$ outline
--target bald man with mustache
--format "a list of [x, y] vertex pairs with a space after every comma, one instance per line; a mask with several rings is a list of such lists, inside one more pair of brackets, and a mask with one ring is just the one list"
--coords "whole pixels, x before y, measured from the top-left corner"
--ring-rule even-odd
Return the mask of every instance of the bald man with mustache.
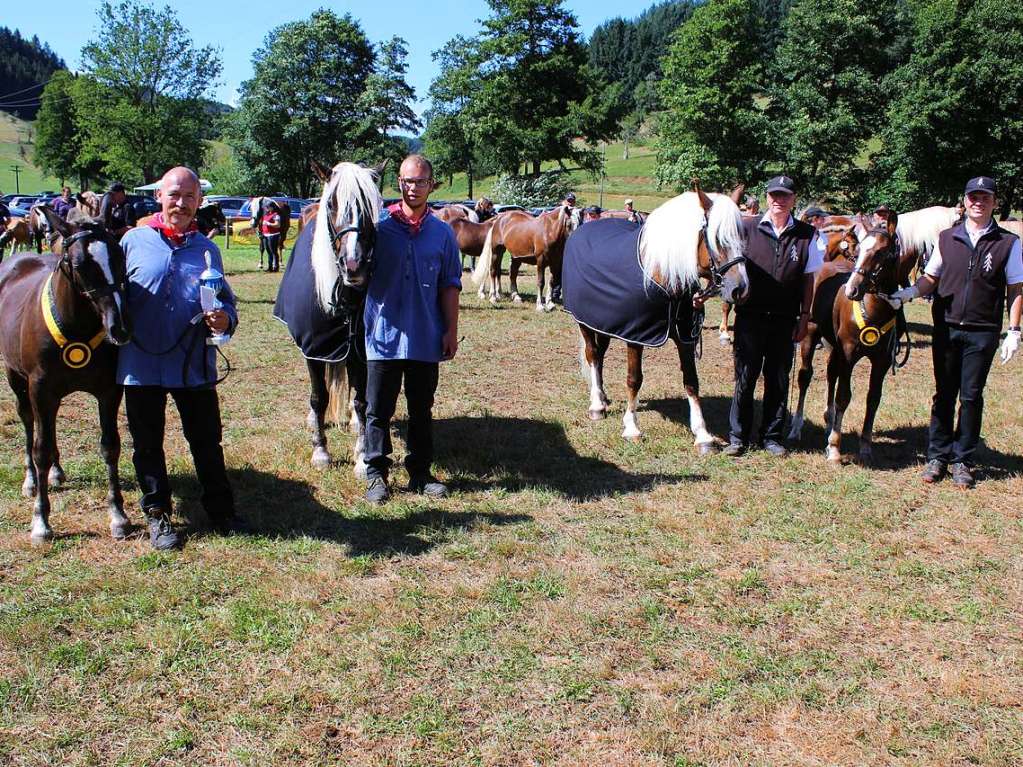
[[133, 441], [133, 460], [152, 546], [158, 550], [179, 548], [183, 541], [171, 522], [172, 501], [164, 451], [165, 417], [168, 394], [174, 400], [202, 490], [201, 500], [213, 530], [224, 535], [246, 528], [235, 512], [233, 493], [227, 477], [223, 450], [215, 349], [206, 343], [211, 333], [232, 333], [238, 325], [235, 298], [227, 283], [219, 296], [224, 308], [204, 313], [200, 304], [199, 280], [208, 263], [223, 274], [224, 268], [218, 247], [196, 228], [195, 214], [203, 198], [198, 177], [190, 168], [176, 167], [164, 174], [157, 196], [162, 208], [147, 225], [131, 229], [120, 242], [126, 256], [128, 284], [127, 312], [133, 326], [133, 340], [119, 353], [118, 382], [124, 386], [127, 418]]

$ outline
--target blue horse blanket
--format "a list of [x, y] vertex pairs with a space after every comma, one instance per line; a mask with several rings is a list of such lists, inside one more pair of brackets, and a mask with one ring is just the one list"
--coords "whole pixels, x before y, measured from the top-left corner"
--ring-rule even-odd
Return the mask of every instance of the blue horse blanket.
[[333, 317], [325, 312], [320, 305], [316, 295], [311, 258], [312, 241], [315, 224], [311, 223], [301, 231], [294, 245], [281, 282], [272, 315], [285, 324], [295, 343], [305, 358], [327, 362], [342, 362], [348, 357], [352, 336], [350, 315], [344, 311]]
[[564, 307], [581, 324], [601, 333], [635, 344], [654, 347], [663, 345], [667, 340], [681, 307], [690, 302], [673, 300], [661, 287], [653, 283], [645, 284], [638, 252], [638, 242], [641, 228], [639, 224], [620, 219], [602, 219], [585, 223], [567, 240], [563, 262], [562, 283]]

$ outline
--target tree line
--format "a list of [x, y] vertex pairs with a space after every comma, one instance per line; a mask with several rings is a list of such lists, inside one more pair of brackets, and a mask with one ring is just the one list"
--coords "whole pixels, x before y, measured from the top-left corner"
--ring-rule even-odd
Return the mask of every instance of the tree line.
[[55, 72], [65, 68], [65, 62], [35, 36], [30, 39], [23, 38], [17, 30], [0, 27], [0, 108], [26, 120], [34, 119], [39, 108], [39, 99], [45, 84]]

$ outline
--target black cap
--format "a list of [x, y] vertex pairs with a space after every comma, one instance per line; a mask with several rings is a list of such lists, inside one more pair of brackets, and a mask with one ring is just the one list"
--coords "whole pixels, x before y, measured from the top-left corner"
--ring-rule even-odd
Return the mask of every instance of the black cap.
[[803, 218], [810, 218], [818, 216], [823, 217], [827, 217], [831, 214], [819, 207], [810, 207], [805, 210], [803, 214]]
[[126, 187], [122, 182], [116, 181], [108, 187], [108, 192], [126, 192]]
[[889, 213], [893, 210], [887, 203], [883, 203], [874, 208], [874, 213]]
[[590, 215], [594, 215], [598, 216], [603, 212], [600, 206], [593, 205], [586, 208], [585, 212]]
[[570, 192], [565, 196], [565, 200], [568, 201], [574, 202], [576, 201], [576, 197], [574, 193]]
[[997, 195], [997, 186], [993, 178], [984, 176], [980, 176], [970, 179], [967, 183], [965, 189], [964, 194], [968, 194], [977, 191], [986, 192]]
[[790, 177], [782, 175], [773, 178], [768, 181], [766, 188], [766, 192], [786, 192], [791, 194], [795, 194], [795, 181]]

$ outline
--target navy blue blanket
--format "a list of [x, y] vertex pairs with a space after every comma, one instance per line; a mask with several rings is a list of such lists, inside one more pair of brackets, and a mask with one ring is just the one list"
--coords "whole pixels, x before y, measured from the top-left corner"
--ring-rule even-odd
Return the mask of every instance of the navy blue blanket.
[[562, 281], [564, 307], [580, 323], [592, 329], [631, 343], [657, 347], [665, 343], [681, 302], [674, 302], [663, 289], [652, 283], [645, 285], [638, 255], [638, 242], [641, 226], [623, 219], [601, 219], [586, 223], [569, 238], [565, 247]]
[[348, 357], [350, 343], [350, 322], [347, 314], [342, 313], [335, 317], [329, 315], [321, 308], [316, 295], [311, 259], [312, 242], [315, 225], [311, 223], [300, 232], [294, 245], [282, 279], [273, 312], [273, 316], [286, 324], [291, 336], [305, 358], [330, 362], [342, 362]]

